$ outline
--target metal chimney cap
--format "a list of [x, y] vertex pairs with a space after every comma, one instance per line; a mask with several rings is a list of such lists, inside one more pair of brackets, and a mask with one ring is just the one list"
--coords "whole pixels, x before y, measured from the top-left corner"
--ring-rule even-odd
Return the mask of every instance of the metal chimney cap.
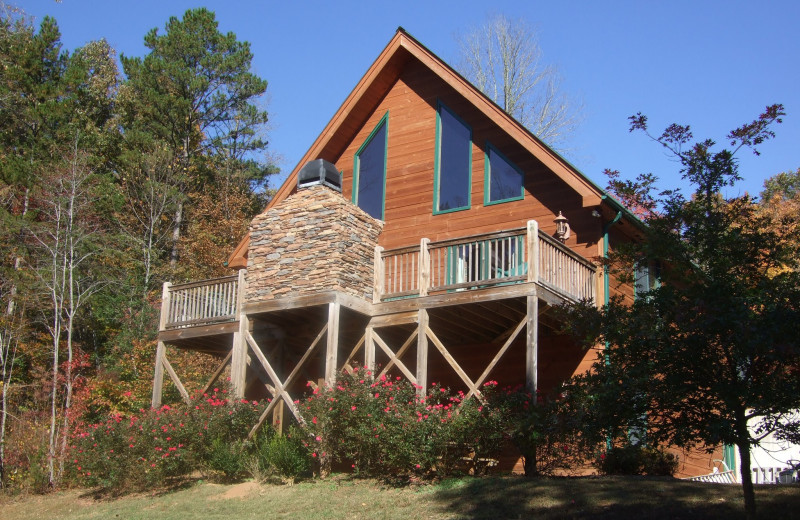
[[327, 186], [336, 191], [341, 193], [341, 175], [334, 164], [324, 159], [318, 159], [309, 162], [299, 171], [297, 182], [298, 189], [320, 184]]

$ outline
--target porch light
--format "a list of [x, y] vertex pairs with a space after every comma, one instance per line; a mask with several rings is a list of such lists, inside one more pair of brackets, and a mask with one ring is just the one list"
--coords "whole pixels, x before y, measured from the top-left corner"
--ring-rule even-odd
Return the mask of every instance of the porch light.
[[563, 243], [570, 237], [570, 227], [568, 223], [568, 219], [562, 215], [560, 210], [558, 216], [554, 220], [556, 226], [556, 230], [555, 237]]

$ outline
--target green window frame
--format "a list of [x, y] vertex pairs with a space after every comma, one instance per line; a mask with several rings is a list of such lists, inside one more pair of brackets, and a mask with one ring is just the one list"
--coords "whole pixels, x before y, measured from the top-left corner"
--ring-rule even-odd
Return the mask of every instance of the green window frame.
[[[484, 156], [484, 206], [524, 199], [524, 172], [519, 168], [487, 140], [486, 150]], [[519, 182], [519, 191], [515, 194], [516, 182]]]
[[[384, 220], [385, 208], [386, 180], [388, 149], [388, 120], [389, 112], [387, 111], [358, 150], [354, 156], [353, 179], [352, 202], [376, 219]], [[378, 198], [380, 203], [375, 202]]]
[[437, 111], [434, 168], [434, 192], [433, 211], [434, 215], [470, 209], [471, 205], [472, 171], [472, 128], [444, 104], [440, 100], [437, 104]]
[[651, 264], [645, 263], [638, 263], [635, 267], [633, 289], [634, 287], [634, 300], [647, 297], [647, 293], [660, 287], [660, 271], [659, 266], [656, 262]]

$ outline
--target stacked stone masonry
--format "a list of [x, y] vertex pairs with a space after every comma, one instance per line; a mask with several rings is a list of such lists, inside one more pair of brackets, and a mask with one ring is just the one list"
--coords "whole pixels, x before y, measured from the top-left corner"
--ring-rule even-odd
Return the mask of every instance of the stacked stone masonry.
[[371, 302], [373, 287], [373, 254], [384, 223], [375, 219], [347, 200], [338, 192], [321, 184], [301, 189], [269, 210], [255, 217], [251, 224], [245, 299], [248, 303], [329, 291], [345, 292]]

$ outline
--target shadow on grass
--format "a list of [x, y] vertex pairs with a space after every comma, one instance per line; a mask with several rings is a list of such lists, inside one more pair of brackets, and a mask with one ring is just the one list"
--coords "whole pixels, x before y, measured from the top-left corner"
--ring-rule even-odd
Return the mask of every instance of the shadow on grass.
[[199, 477], [179, 477], [168, 480], [164, 485], [157, 487], [143, 489], [119, 488], [106, 488], [100, 487], [88, 489], [79, 495], [80, 498], [96, 500], [97, 501], [111, 501], [128, 496], [135, 495], [145, 495], [155, 497], [163, 496], [180, 491], [188, 489], [205, 480]]
[[[740, 486], [686, 482], [670, 478], [614, 477], [546, 478], [502, 477], [482, 479], [471, 478], [446, 481], [439, 485], [432, 499], [445, 512], [467, 519], [546, 519], [595, 518], [610, 520], [644, 518], [659, 520], [674, 519], [745, 519]], [[758, 517], [763, 518], [800, 519], [800, 486], [762, 486], [757, 488]]]

